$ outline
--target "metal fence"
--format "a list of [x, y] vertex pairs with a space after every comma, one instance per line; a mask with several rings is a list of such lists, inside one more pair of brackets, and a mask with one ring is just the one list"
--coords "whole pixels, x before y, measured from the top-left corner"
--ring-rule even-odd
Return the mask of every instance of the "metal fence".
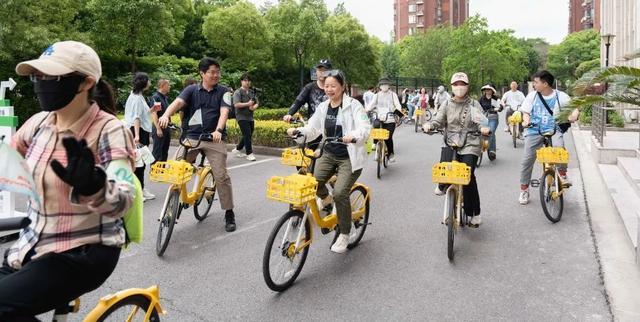
[[[592, 106], [592, 118], [591, 122], [592, 130], [592, 134], [599, 144], [604, 148], [604, 137], [606, 136], [608, 116], [607, 115], [609, 111], [616, 111], [624, 115], [624, 111], [638, 111], [640, 114], [640, 107], [608, 107], [606, 101]], [[640, 149], [640, 125], [635, 129], [638, 133], [639, 138], [638, 143], [638, 149]], [[640, 123], [640, 119], [637, 121]]]

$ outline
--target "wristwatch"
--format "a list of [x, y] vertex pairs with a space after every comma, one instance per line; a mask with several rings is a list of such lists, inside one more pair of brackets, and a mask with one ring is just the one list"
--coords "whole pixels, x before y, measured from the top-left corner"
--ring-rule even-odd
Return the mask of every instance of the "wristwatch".
[[223, 129], [219, 128], [218, 129], [217, 127], [216, 132], [218, 132], [222, 134], [223, 133]]

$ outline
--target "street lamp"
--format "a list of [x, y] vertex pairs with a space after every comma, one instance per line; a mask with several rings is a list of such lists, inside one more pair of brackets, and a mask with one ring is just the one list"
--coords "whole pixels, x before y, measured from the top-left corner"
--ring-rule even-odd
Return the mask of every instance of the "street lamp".
[[609, 48], [611, 44], [611, 42], [615, 37], [615, 35], [614, 34], [606, 33], [608, 34], [601, 35], [601, 37], [605, 44], [606, 50], [605, 67], [608, 67], [609, 65]]
[[300, 77], [300, 88], [303, 88], [304, 84], [304, 75], [303, 66], [302, 57], [304, 53], [304, 48], [301, 46], [296, 48], [296, 53], [298, 58]]

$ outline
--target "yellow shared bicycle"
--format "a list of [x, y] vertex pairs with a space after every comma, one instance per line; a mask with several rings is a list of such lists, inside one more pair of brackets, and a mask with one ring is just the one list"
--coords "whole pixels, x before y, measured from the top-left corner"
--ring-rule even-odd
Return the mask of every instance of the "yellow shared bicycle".
[[[121, 291], [102, 297], [97, 304], [82, 321], [86, 322], [119, 321], [133, 322], [131, 321], [160, 321], [159, 314], [167, 314], [161, 307], [158, 287], [154, 285], [146, 289], [134, 288]], [[78, 313], [80, 306], [80, 300], [79, 298], [62, 307], [57, 308], [54, 312], [52, 321], [57, 322], [67, 322], [69, 313]], [[18, 230], [27, 227], [31, 221], [25, 217], [18, 217], [16, 218], [0, 219], [0, 232]]]
[[[156, 244], [156, 252], [158, 256], [163, 256], [171, 237], [174, 226], [180, 217], [182, 210], [193, 206], [195, 218], [199, 221], [204, 220], [208, 215], [215, 197], [216, 185], [210, 166], [205, 164], [205, 156], [201, 157], [199, 165], [195, 167], [190, 163], [186, 161], [189, 150], [196, 150], [204, 139], [211, 134], [202, 134], [194, 146], [189, 139], [179, 141], [183, 148], [179, 160], [172, 160], [165, 162], [158, 162], [153, 165], [151, 170], [150, 179], [155, 182], [168, 183], [170, 185], [161, 213]], [[187, 186], [195, 173], [197, 179], [190, 192]], [[170, 125], [170, 129], [181, 131], [180, 127]]]
[[[289, 210], [277, 221], [268, 238], [263, 255], [263, 276], [267, 285], [271, 290], [279, 292], [286, 290], [292, 285], [300, 273], [306, 260], [309, 249], [314, 239], [313, 230], [314, 225], [320, 228], [323, 235], [335, 230], [334, 243], [339, 234], [337, 230], [338, 219], [335, 212], [323, 217], [320, 214], [320, 201], [316, 196], [317, 182], [312, 175], [315, 161], [321, 157], [324, 145], [329, 142], [339, 142], [340, 138], [326, 138], [319, 150], [318, 156], [314, 155], [312, 150], [306, 148], [306, 142], [302, 144], [296, 149], [288, 149], [283, 152], [282, 164], [300, 167], [298, 172], [289, 176], [281, 177], [276, 176], [269, 179], [267, 186], [267, 198], [289, 204]], [[368, 187], [356, 182], [351, 189], [350, 195], [353, 225], [349, 239], [348, 250], [356, 247], [362, 238], [369, 222], [369, 205], [370, 197]], [[327, 183], [330, 193], [335, 180], [335, 176]]]

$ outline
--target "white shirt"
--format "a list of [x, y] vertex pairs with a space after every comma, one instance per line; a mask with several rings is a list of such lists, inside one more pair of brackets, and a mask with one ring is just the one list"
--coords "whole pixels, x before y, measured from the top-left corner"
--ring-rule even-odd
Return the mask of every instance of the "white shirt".
[[397, 94], [390, 90], [386, 92], [381, 91], [375, 94], [370, 105], [366, 110], [368, 111], [376, 109], [379, 119], [386, 123], [395, 123], [395, 118], [388, 115], [396, 110], [401, 110], [401, 106]]
[[371, 103], [375, 94], [370, 90], [367, 90], [363, 95], [364, 107], [367, 108]]
[[[571, 100], [570, 96], [564, 92], [557, 90], [553, 90], [550, 96], [543, 96], [545, 100], [549, 100], [553, 98], [558, 94], [558, 99], [555, 106], [550, 106], [553, 110], [553, 114], [556, 115], [560, 113], [560, 108], [564, 107], [568, 107]], [[537, 91], [531, 91], [524, 100], [521, 107], [521, 111], [525, 113], [531, 114], [535, 100], [535, 98], [537, 95]]]
[[506, 105], [510, 106], [513, 111], [518, 110], [518, 107], [522, 105], [525, 98], [524, 94], [520, 91], [519, 90], [513, 91], [510, 90], [504, 94], [502, 98], [502, 102]]
[[451, 97], [446, 91], [444, 91], [441, 93], [437, 92], [434, 96], [435, 105], [440, 106], [446, 101], [447, 101], [452, 98]]

